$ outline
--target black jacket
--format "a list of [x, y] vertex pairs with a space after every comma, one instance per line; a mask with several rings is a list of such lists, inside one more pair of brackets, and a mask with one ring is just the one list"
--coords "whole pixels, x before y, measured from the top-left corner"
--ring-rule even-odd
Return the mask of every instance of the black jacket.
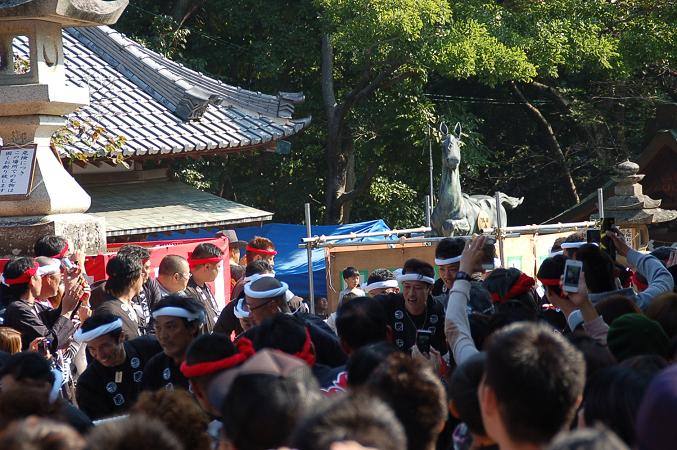
[[21, 333], [22, 345], [22, 350], [27, 350], [31, 342], [38, 337], [44, 337], [52, 340], [50, 349], [53, 353], [59, 348], [63, 348], [67, 346], [70, 338], [75, 330], [73, 323], [67, 318], [61, 315], [62, 311], [60, 307], [55, 309], [49, 308], [38, 303], [34, 303], [33, 306], [22, 300], [16, 300], [9, 304], [5, 312], [4, 325], [13, 328]]

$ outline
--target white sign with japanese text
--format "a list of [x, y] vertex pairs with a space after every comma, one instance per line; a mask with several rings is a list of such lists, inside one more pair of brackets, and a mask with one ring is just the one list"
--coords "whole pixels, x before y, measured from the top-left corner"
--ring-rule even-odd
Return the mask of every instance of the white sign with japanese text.
[[13, 196], [27, 197], [30, 193], [33, 179], [33, 172], [36, 155], [36, 145], [16, 147], [0, 147], [0, 197]]

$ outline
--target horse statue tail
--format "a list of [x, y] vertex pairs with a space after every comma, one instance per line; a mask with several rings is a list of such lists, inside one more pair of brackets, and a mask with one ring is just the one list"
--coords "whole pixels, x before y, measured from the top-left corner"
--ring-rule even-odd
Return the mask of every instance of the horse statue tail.
[[510, 210], [515, 208], [523, 203], [524, 197], [519, 198], [508, 196], [507, 194], [500, 192], [499, 195], [500, 204], [505, 206], [506, 210]]

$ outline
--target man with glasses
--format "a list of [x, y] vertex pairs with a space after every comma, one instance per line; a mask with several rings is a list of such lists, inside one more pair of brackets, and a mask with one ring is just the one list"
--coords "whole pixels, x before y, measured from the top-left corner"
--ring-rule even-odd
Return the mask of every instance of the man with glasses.
[[[258, 326], [263, 322], [280, 314], [292, 314], [286, 299], [288, 288], [287, 284], [269, 276], [264, 276], [246, 284], [244, 288], [245, 296], [245, 307], [255, 327], [243, 334], [247, 337], [253, 339], [258, 331]], [[311, 315], [297, 312], [295, 316], [303, 321], [308, 329], [315, 351], [317, 363], [333, 367], [337, 367], [345, 363], [347, 357], [341, 348], [337, 338], [320, 318]]]
[[191, 275], [190, 268], [188, 262], [184, 257], [177, 255], [167, 255], [162, 260], [159, 266], [158, 273], [156, 280], [161, 293], [163, 297], [175, 293], [182, 294], [186, 288]]

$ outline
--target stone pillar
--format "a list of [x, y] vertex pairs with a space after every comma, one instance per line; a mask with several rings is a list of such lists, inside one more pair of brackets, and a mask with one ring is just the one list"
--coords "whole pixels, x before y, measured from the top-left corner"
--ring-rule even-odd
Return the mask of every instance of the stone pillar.
[[[105, 225], [102, 219], [85, 214], [91, 203], [90, 197], [64, 168], [49, 146], [52, 134], [66, 123], [64, 116], [89, 103], [89, 89], [66, 85], [62, 32], [64, 26], [92, 26], [115, 23], [127, 4], [127, 0], [106, 1], [96, 0], [66, 0], [44, 1], [29, 0], [21, 2], [10, 2], [6, 6], [0, 5], [0, 136], [5, 146], [32, 144], [37, 146], [32, 190], [26, 199], [0, 199], [0, 256], [23, 254], [31, 254], [35, 240], [44, 234], [59, 234], [71, 239], [75, 245], [90, 253], [106, 250]], [[23, 61], [16, 68], [13, 47], [14, 39], [27, 40], [29, 51], [28, 65]]]

